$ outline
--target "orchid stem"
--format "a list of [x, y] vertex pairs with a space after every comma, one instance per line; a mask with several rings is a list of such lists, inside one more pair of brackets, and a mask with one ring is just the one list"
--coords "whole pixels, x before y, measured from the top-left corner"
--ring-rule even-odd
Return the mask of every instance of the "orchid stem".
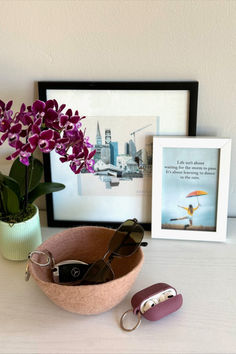
[[[30, 165], [28, 167], [29, 174], [28, 177], [28, 188], [29, 190], [32, 180], [32, 176], [34, 168], [34, 162], [33, 153], [30, 159]], [[29, 167], [31, 167], [30, 169], [29, 171]]]

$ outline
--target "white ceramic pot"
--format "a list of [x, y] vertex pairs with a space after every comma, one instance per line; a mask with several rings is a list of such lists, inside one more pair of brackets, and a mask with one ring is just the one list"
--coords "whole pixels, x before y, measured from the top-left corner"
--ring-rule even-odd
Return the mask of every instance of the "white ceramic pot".
[[35, 206], [36, 210], [35, 214], [32, 218], [22, 222], [11, 225], [5, 222], [0, 221], [0, 250], [4, 258], [17, 261], [26, 260], [29, 252], [36, 249], [42, 242], [39, 214], [38, 206]]

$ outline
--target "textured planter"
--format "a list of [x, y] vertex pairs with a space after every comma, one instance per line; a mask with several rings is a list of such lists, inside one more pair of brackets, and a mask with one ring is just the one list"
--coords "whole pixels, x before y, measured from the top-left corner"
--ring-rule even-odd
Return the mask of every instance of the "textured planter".
[[42, 241], [40, 223], [39, 214], [39, 210], [35, 205], [36, 211], [34, 216], [30, 219], [26, 221], [10, 225], [6, 222], [0, 221], [0, 250], [4, 258], [17, 261], [26, 260], [29, 252], [36, 249], [40, 245]]

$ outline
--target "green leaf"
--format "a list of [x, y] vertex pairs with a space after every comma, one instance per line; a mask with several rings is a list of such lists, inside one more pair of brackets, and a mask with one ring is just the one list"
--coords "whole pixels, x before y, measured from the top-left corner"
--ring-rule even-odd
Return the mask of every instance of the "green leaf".
[[3, 215], [7, 213], [6, 202], [4, 199], [3, 190], [4, 186], [3, 182], [0, 181], [0, 210], [2, 215]]
[[28, 197], [29, 203], [33, 203], [35, 199], [36, 199], [40, 196], [46, 194], [59, 191], [65, 188], [65, 185], [60, 183], [54, 183], [47, 182], [43, 183], [40, 183], [34, 190], [30, 192]]
[[26, 169], [28, 168], [28, 177], [29, 183], [28, 190], [29, 192], [35, 189], [39, 184], [42, 177], [43, 171], [43, 166], [41, 162], [37, 159], [32, 157], [30, 160], [30, 164], [28, 167], [21, 163], [18, 158], [15, 160], [11, 168], [9, 176], [14, 179], [19, 183], [20, 187], [20, 195], [23, 196], [25, 195], [25, 183]]
[[17, 196], [20, 201], [20, 187], [17, 181], [14, 179], [5, 175], [0, 172], [0, 182], [1, 182], [5, 185], [9, 187]]
[[5, 204], [7, 210], [6, 211], [7, 214], [15, 214], [19, 212], [20, 210], [19, 205], [19, 201], [18, 197], [8, 186], [2, 185], [2, 194]]

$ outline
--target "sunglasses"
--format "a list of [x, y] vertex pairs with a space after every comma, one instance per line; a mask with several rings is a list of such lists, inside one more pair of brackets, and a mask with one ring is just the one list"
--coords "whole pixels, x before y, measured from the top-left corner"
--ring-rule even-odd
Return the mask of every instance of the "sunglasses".
[[[55, 264], [52, 254], [47, 251], [34, 251], [30, 253], [28, 258], [32, 261], [31, 262], [43, 267], [50, 265], [54, 282], [64, 285], [91, 285], [104, 283], [112, 280], [116, 277], [110, 264], [115, 257], [128, 257], [135, 253], [140, 246], [146, 247], [148, 242], [142, 242], [144, 234], [144, 230], [140, 224], [139, 225], [136, 219], [129, 219], [122, 223], [115, 232], [110, 241], [108, 249], [103, 258], [91, 264], [89, 264], [76, 260], [68, 260]], [[34, 257], [32, 257], [36, 254], [44, 255], [46, 261], [42, 263], [37, 262]]]
[[111, 267], [111, 263], [114, 257], [125, 257], [130, 256], [135, 253], [140, 246], [147, 246], [147, 242], [142, 242], [144, 234], [144, 230], [140, 224], [139, 225], [136, 219], [129, 219], [122, 223], [119, 227], [114, 234], [109, 244], [108, 250], [102, 258], [91, 265], [83, 276], [81, 280], [77, 281], [80, 285], [99, 284], [107, 282], [112, 280], [116, 277]]

